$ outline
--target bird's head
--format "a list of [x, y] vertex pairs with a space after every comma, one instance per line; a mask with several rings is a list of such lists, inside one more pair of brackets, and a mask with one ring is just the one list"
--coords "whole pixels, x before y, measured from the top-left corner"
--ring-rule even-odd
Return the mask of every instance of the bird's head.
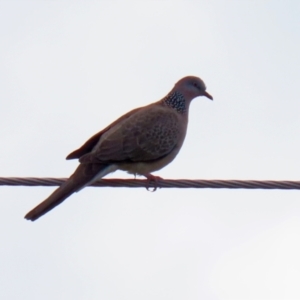
[[182, 94], [186, 100], [190, 101], [196, 97], [201, 96], [205, 96], [211, 100], [213, 100], [213, 97], [207, 92], [206, 91], [206, 86], [204, 82], [199, 78], [194, 76], [187, 76], [178, 81], [175, 85], [173, 90], [175, 90]]

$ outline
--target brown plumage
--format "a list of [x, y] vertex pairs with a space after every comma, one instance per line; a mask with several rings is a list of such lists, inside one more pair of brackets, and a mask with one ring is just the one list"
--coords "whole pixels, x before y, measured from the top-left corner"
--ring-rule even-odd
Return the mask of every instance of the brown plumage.
[[190, 102], [196, 97], [201, 96], [205, 96], [212, 100], [213, 98], [206, 91], [206, 87], [203, 81], [199, 78], [192, 76], [187, 76], [178, 81], [168, 95], [159, 101], [143, 107], [132, 110], [118, 119], [107, 127], [93, 136], [81, 147], [68, 155], [66, 159], [79, 159], [80, 164], [73, 174], [68, 180], [57, 189], [44, 201], [28, 213], [26, 214], [25, 218], [32, 221], [37, 219], [61, 203], [73, 193], [78, 191], [86, 186], [110, 173], [120, 169], [136, 175], [142, 175], [150, 179], [156, 178], [151, 173], [162, 168], [171, 162], [177, 155], [183, 143], [186, 133], [188, 121], [188, 114]]

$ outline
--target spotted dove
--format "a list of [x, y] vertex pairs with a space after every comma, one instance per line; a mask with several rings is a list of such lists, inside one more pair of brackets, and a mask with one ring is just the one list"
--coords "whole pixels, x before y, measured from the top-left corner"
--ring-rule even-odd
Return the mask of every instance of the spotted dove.
[[51, 210], [62, 202], [73, 193], [77, 192], [83, 188], [108, 174], [117, 170], [123, 170], [135, 175], [143, 175], [149, 180], [156, 180], [157, 177], [153, 176], [151, 173], [164, 167], [172, 161], [178, 153], [185, 139], [187, 128], [189, 107], [191, 100], [199, 96], [205, 96], [212, 100], [212, 96], [206, 92], [206, 87], [204, 83], [199, 77], [189, 76], [183, 78], [177, 82], [173, 88], [164, 98], [159, 101], [146, 106], [135, 109], [122, 116], [104, 129], [93, 136], [81, 147], [68, 155], [66, 159], [79, 159], [80, 164], [70, 178], [57, 189], [45, 200], [25, 215], [25, 218], [29, 220], [34, 221]]

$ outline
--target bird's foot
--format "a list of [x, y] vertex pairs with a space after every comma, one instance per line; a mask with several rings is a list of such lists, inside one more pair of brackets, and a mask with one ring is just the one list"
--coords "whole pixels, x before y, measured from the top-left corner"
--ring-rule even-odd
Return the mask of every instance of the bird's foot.
[[158, 182], [163, 179], [162, 177], [151, 175], [153, 174], [146, 174], [148, 175], [144, 175], [147, 179], [146, 184], [146, 188], [149, 192], [150, 188], [153, 188], [152, 192], [156, 191], [158, 186]]

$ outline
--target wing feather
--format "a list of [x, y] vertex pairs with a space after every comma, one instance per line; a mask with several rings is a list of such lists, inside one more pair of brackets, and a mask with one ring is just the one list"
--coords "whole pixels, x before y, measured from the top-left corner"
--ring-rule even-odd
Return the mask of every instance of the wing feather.
[[102, 135], [110, 129], [137, 112], [137, 111], [141, 109], [140, 107], [129, 112], [122, 116], [105, 128], [99, 132], [94, 135], [88, 140], [78, 149], [77, 149], [69, 154], [66, 158], [67, 160], [74, 159], [78, 159], [86, 154], [90, 153], [97, 144], [99, 141]]

